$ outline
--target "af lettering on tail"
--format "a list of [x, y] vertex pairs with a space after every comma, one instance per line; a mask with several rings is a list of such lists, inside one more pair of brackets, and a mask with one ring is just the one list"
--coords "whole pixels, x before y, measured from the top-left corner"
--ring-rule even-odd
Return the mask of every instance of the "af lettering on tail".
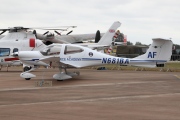
[[149, 52], [148, 54], [148, 58], [154, 58], [157, 54], [157, 52]]

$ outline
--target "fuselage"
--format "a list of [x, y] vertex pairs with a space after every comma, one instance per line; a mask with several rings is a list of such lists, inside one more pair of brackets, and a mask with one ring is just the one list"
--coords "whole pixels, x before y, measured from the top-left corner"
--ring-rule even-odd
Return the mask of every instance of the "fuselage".
[[156, 52], [150, 52], [144, 57], [148, 59], [128, 58], [118, 57], [112, 56], [102, 53], [99, 52], [95, 50], [90, 49], [86, 47], [76, 45], [66, 44], [68, 45], [63, 44], [63, 45], [57, 47], [53, 49], [53, 47], [44, 51], [30, 51], [24, 52], [26, 51], [20, 51], [18, 54], [18, 56], [23, 63], [30, 65], [41, 65], [48, 66], [50, 62], [55, 62], [60, 64], [64, 64], [79, 68], [83, 67], [92, 66], [96, 66], [108, 64], [125, 65], [135, 65], [139, 66], [142, 65], [146, 65], [154, 67], [155, 67], [158, 61], [158, 63], [162, 62], [163, 63], [167, 61], [165, 60], [154, 60], [157, 54]]

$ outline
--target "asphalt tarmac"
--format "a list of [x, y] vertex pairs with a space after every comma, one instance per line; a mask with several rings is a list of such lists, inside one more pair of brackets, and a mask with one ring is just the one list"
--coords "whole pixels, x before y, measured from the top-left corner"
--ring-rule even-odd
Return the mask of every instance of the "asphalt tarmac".
[[[42, 68], [32, 72], [38, 76], [28, 81], [20, 78], [21, 68], [17, 67], [11, 67], [7, 73], [5, 68], [0, 73], [0, 120], [180, 120], [180, 72], [141, 71], [134, 71], [112, 70], [80, 69], [80, 76], [64, 81], [57, 81], [52, 78], [53, 74], [58, 73], [58, 69], [51, 68], [47, 70]], [[46, 87], [36, 87], [35, 82], [52, 82], [52, 86]]]

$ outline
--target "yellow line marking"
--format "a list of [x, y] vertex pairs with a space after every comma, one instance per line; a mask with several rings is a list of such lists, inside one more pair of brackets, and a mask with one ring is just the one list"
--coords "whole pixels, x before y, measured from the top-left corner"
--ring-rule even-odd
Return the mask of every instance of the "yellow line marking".
[[180, 79], [180, 76], [176, 75], [173, 75], [177, 78]]

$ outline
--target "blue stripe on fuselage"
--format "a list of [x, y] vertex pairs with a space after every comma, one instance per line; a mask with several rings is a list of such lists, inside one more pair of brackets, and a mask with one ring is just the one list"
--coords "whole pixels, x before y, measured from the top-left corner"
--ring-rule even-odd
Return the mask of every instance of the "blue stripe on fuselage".
[[130, 60], [130, 62], [168, 62], [165, 60]]

